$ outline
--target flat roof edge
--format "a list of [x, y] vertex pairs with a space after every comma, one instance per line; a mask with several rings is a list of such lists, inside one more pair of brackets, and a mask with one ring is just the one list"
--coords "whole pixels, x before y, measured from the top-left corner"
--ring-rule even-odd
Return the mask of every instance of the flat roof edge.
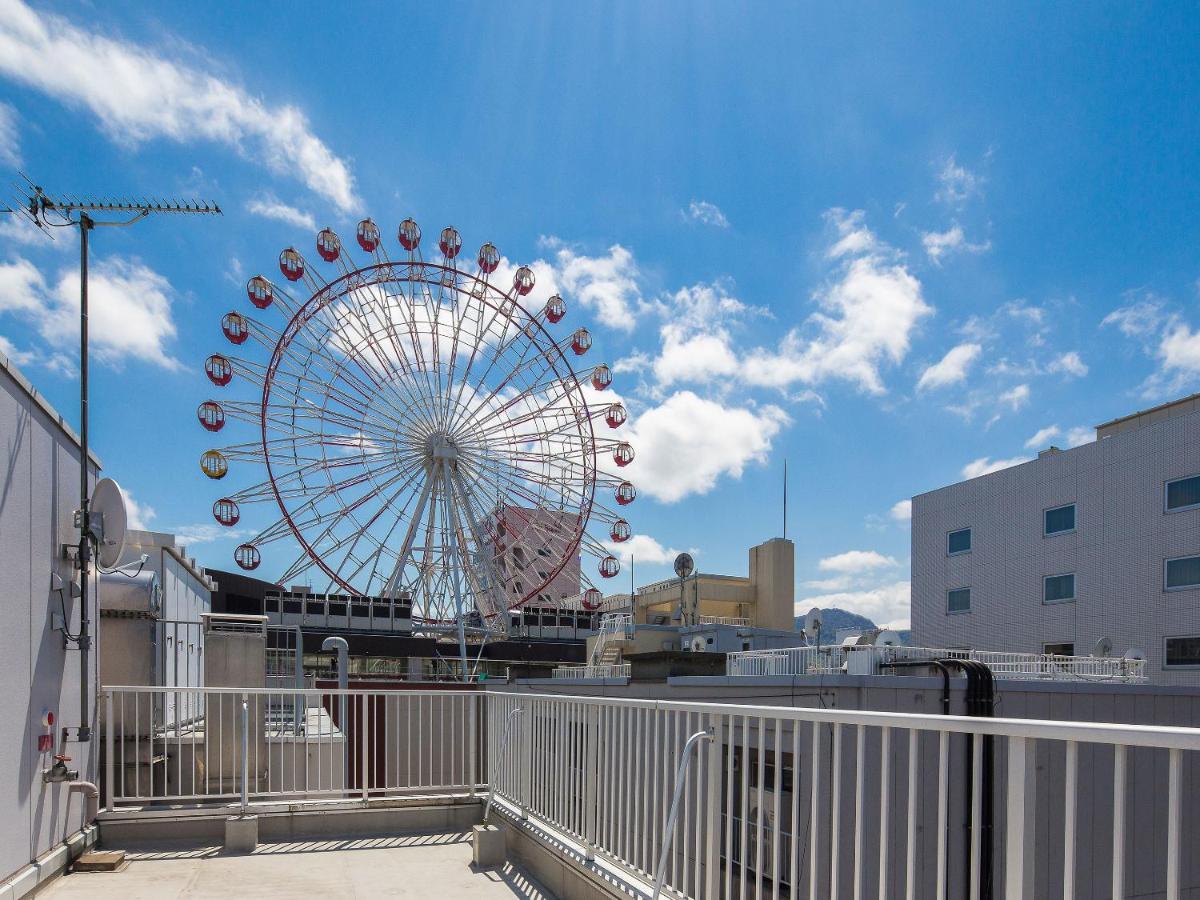
[[[81, 447], [82, 442], [80, 437], [61, 415], [24, 375], [7, 355], [0, 351], [0, 367], [38, 406], [59, 428], [71, 441], [77, 448]], [[95, 453], [89, 448], [88, 457], [99, 471], [103, 468], [101, 461]]]

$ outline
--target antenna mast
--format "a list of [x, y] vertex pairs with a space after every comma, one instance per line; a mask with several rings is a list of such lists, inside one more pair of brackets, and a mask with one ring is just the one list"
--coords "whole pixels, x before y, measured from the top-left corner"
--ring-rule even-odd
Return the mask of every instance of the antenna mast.
[[[80, 492], [81, 502], [76, 517], [80, 534], [77, 559], [80, 573], [80, 627], [76, 643], [80, 653], [80, 721], [77, 741], [88, 742], [91, 737], [88, 681], [89, 655], [91, 644], [88, 587], [88, 571], [91, 555], [90, 539], [94, 531], [91, 520], [88, 474], [89, 379], [88, 374], [88, 286], [89, 232], [97, 226], [128, 226], [151, 215], [164, 213], [214, 215], [222, 214], [220, 207], [214, 203], [178, 200], [83, 197], [50, 194], [22, 174], [25, 184], [16, 186], [17, 205], [0, 207], [0, 212], [23, 215], [48, 236], [50, 227], [78, 227], [80, 235]], [[111, 217], [118, 214], [124, 217], [118, 220]]]
[[783, 468], [783, 507], [782, 511], [783, 519], [783, 531], [782, 536], [785, 540], [787, 536], [787, 461], [785, 457]]

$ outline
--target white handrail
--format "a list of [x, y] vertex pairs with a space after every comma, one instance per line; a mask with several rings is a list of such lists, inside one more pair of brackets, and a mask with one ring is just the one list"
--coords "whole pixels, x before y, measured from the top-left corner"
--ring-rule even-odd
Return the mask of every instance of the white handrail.
[[689, 737], [683, 748], [679, 765], [677, 769], [674, 793], [666, 823], [663, 844], [656, 867], [656, 876], [652, 900], [659, 900], [666, 873], [666, 861], [672, 845], [679, 805], [685, 782], [686, 771], [690, 763], [693, 750], [700, 740], [712, 741], [714, 737], [714, 729], [710, 727], [705, 730], [694, 734]]
[[[522, 713], [522, 708], [518, 707], [510, 712], [507, 719], [505, 731], [499, 751], [498, 756], [498, 762], [502, 762], [506, 755], [509, 740], [513, 723], [518, 715]], [[488, 802], [486, 806], [483, 818], [483, 823], [486, 824], [488, 820], [495, 796], [495, 786], [493, 782], [490, 786]]]

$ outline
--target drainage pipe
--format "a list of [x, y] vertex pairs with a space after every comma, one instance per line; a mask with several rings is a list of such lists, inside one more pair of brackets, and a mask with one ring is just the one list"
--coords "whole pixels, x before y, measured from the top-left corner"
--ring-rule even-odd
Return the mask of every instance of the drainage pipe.
[[85, 781], [75, 781], [68, 784], [68, 792], [73, 793], [82, 793], [86, 801], [85, 826], [93, 823], [97, 817], [99, 809], [99, 789], [94, 783]]

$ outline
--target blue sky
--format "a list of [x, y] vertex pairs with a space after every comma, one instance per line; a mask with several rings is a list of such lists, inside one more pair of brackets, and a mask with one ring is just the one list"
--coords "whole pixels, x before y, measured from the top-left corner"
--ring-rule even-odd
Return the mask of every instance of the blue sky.
[[[1198, 389], [1200, 362], [1198, 191], [1200, 187], [1200, 31], [1187, 5], [941, 6], [660, 3], [464, 5], [450, 19], [435, 9], [364, 3], [346, 10], [275, 3], [232, 6], [0, 2], [0, 165], [69, 193], [195, 195], [222, 203], [223, 219], [157, 220], [95, 234], [94, 446], [154, 529], [179, 531], [202, 563], [229, 568], [235, 542], [210, 519], [213, 490], [195, 464], [207, 443], [193, 410], [211, 392], [200, 366], [221, 345], [220, 314], [243, 303], [242, 284], [292, 242], [306, 248], [323, 224], [349, 237], [356, 220], [370, 214], [389, 237], [407, 214], [431, 232], [454, 223], [470, 248], [490, 238], [511, 261], [535, 263], [541, 286], [556, 284], [618, 374], [614, 387], [630, 406], [640, 500], [631, 508], [640, 583], [665, 575], [674, 550], [693, 549], [704, 572], [744, 573], [748, 545], [779, 534], [782, 461], [791, 471], [789, 536], [797, 542], [797, 606], [841, 605], [893, 623], [907, 620], [909, 537], [902, 500], [992, 466], [1090, 438], [1087, 426]], [[0, 346], [70, 420], [76, 416], [73, 285], [78, 245], [69, 233], [52, 242], [0, 220]]]

